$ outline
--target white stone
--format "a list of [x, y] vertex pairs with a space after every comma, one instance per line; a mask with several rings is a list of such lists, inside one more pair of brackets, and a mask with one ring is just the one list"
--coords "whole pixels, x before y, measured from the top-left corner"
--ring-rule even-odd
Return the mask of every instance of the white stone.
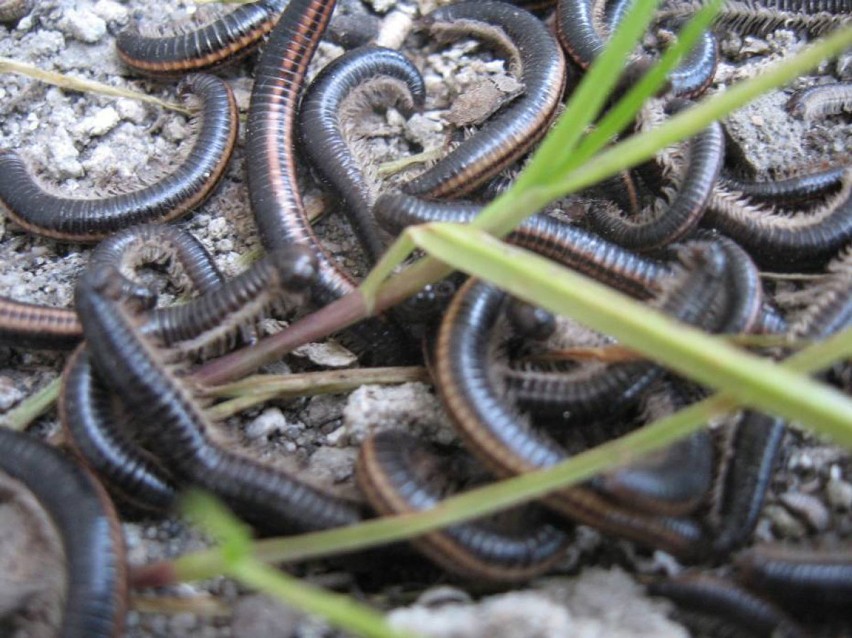
[[120, 121], [119, 113], [111, 106], [100, 109], [92, 115], [81, 120], [76, 128], [80, 132], [91, 137], [96, 137], [103, 136], [114, 128]]
[[66, 34], [82, 42], [89, 43], [96, 43], [107, 33], [106, 23], [103, 19], [91, 11], [84, 9], [71, 9], [66, 11], [61, 26]]

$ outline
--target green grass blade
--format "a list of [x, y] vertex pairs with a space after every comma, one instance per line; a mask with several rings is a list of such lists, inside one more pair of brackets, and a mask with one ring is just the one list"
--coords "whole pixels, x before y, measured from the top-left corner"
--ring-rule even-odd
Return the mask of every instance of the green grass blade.
[[303, 611], [322, 617], [334, 626], [371, 638], [413, 638], [412, 633], [392, 631], [381, 614], [347, 596], [324, 591], [289, 575], [262, 564], [251, 554], [251, 544], [248, 527], [229, 512], [224, 505], [211, 495], [196, 490], [183, 496], [182, 509], [189, 518], [221, 543], [217, 551], [223, 562], [223, 573], [238, 579], [247, 585], [272, 596]]
[[570, 171], [581, 165], [630, 124], [634, 119], [636, 114], [647, 99], [656, 94], [668, 75], [692, 49], [703, 33], [707, 30], [722, 6], [723, 0], [713, 0], [701, 8], [681, 30], [675, 43], [669, 47], [660, 59], [624, 96], [615, 106], [611, 108], [594, 129], [585, 136], [573, 154], [565, 169]]
[[542, 199], [549, 202], [596, 183], [651, 158], [661, 149], [696, 134], [712, 122], [717, 120], [769, 90], [782, 86], [817, 66], [822, 60], [836, 56], [852, 45], [852, 26], [837, 30], [827, 37], [805, 48], [795, 55], [780, 61], [753, 78], [735, 85], [722, 92], [706, 98], [693, 107], [677, 114], [656, 129], [630, 138], [604, 151], [568, 175], [543, 187]]
[[517, 179], [517, 186], [521, 188], [546, 181], [561, 173], [586, 127], [594, 121], [609, 97], [618, 80], [627, 59], [650, 24], [659, 0], [635, 0], [628, 12], [602, 52], [589, 68], [577, 89], [573, 92], [559, 121], [546, 137], [524, 171]]
[[322, 590], [282, 572], [267, 566], [256, 560], [247, 560], [232, 568], [229, 573], [247, 585], [266, 593], [305, 612], [322, 617], [332, 625], [351, 633], [369, 638], [414, 638], [415, 634], [392, 629], [381, 614], [357, 602], [351, 597]]
[[0, 415], [0, 427], [7, 427], [14, 430], [23, 431], [37, 418], [48, 411], [55, 403], [59, 395], [61, 384], [61, 378], [56, 378], [44, 387], [25, 399], [17, 406], [5, 414]]
[[373, 312], [373, 304], [378, 288], [391, 274], [395, 268], [411, 255], [415, 247], [406, 233], [401, 233], [394, 241], [371, 270], [361, 284], [360, 289], [370, 311]]
[[629, 347], [670, 368], [715, 389], [726, 391], [742, 403], [791, 420], [797, 420], [852, 449], [852, 401], [834, 389], [783, 369], [770, 362], [746, 353], [720, 339], [674, 321], [655, 310], [591, 279], [560, 266], [534, 253], [508, 245], [477, 229], [453, 224], [427, 224], [409, 229], [409, 235], [418, 246], [452, 267], [492, 282], [513, 294], [555, 313], [570, 316], [588, 326], [617, 338]]

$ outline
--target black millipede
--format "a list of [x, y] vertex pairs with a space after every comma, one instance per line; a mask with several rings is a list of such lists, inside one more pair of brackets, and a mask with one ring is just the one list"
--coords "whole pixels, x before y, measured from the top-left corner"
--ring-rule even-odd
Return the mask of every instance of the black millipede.
[[847, 168], [841, 166], [803, 175], [775, 180], [761, 181], [748, 181], [725, 176], [719, 181], [726, 190], [739, 192], [754, 202], [771, 204], [782, 206], [804, 202], [820, 197], [826, 196], [838, 189], [845, 173]]
[[281, 305], [288, 295], [300, 295], [308, 290], [314, 279], [315, 265], [309, 249], [303, 246], [293, 246], [272, 251], [245, 271], [221, 285], [183, 304], [153, 309], [145, 318], [142, 328], [143, 334], [155, 336], [165, 347], [192, 354], [219, 354], [232, 345], [241, 330], [250, 329], [260, 320], [267, 317], [270, 310]]
[[847, 328], [852, 322], [852, 270], [852, 248], [847, 248], [834, 260], [827, 265], [827, 278], [816, 287], [814, 301], [791, 321], [790, 334], [793, 338], [812, 340], [824, 339]]
[[760, 313], [753, 327], [753, 332], [757, 334], [785, 334], [789, 329], [788, 322], [776, 307], [764, 302]]
[[814, 14], [824, 12], [838, 14], [848, 14], [852, 13], [852, 1], [848, 0], [759, 0], [756, 4], [765, 7], [788, 12], [798, 12], [808, 14]]
[[[292, 244], [301, 244], [310, 248], [317, 260], [317, 279], [311, 290], [311, 300], [321, 307], [355, 289], [355, 281], [324, 247], [311, 226], [303, 203], [296, 166], [296, 115], [308, 66], [334, 10], [335, 0], [290, 0], [264, 48], [256, 68], [246, 131], [246, 170], [252, 211], [264, 247], [269, 251]], [[408, 355], [404, 334], [396, 326], [383, 319], [371, 319], [351, 327], [340, 337], [357, 355], [384, 362], [405, 360]]]
[[[506, 399], [506, 394], [491, 370], [489, 353], [492, 348], [489, 333], [500, 315], [505, 295], [487, 284], [473, 280], [466, 284], [454, 300], [442, 323], [436, 348], [435, 367], [436, 384], [441, 398], [461, 436], [471, 451], [499, 476], [513, 475], [552, 465], [566, 458], [566, 452], [551, 439], [531, 429], [527, 420]], [[546, 497], [545, 503], [562, 514], [610, 533], [665, 550], [682, 557], [693, 556], [702, 549], [703, 533], [697, 524], [687, 519], [649, 516], [619, 507], [588, 487], [574, 487]], [[721, 274], [715, 266], [717, 253], [714, 249], [703, 264], [697, 250], [694, 256], [699, 263], [681, 288], [683, 309], [692, 315], [699, 315], [715, 287], [706, 285], [711, 281], [719, 282]]]
[[67, 242], [94, 242], [122, 228], [147, 222], [173, 220], [185, 214], [205, 201], [222, 177], [236, 142], [238, 127], [236, 103], [228, 84], [213, 76], [195, 75], [184, 80], [179, 89], [185, 103], [192, 105], [199, 99], [202, 105], [199, 114], [191, 121], [198, 129], [198, 135], [189, 154], [176, 170], [153, 184], [132, 192], [95, 199], [63, 198], [47, 192], [32, 178], [19, 154], [11, 151], [0, 152], [0, 203], [10, 218], [29, 232]]
[[847, 167], [838, 192], [830, 196], [813, 210], [787, 215], [776, 212], [770, 208], [752, 204], [740, 194], [717, 186], [711, 196], [708, 208], [703, 219], [704, 224], [718, 229], [736, 241], [746, 249], [759, 266], [785, 271], [793, 269], [815, 269], [824, 265], [852, 240], [852, 169]]
[[[160, 512], [169, 507], [174, 498], [174, 479], [131, 436], [133, 414], [114, 407], [101, 378], [93, 373], [89, 354], [84, 351], [73, 355], [64, 372], [59, 412], [75, 447], [86, 462], [100, 475], [105, 477], [112, 488], [133, 506], [144, 511]], [[173, 350], [196, 352], [217, 351], [221, 342], [242, 326], [254, 323], [268, 306], [290, 293], [296, 293], [309, 287], [314, 270], [308, 248], [291, 246], [264, 258], [243, 274], [219, 285], [218, 280], [194, 282], [201, 295], [185, 304], [155, 309], [144, 314], [140, 330]], [[102, 258], [92, 261], [91, 268], [98, 268], [110, 277], [120, 296], [125, 297], [128, 286], [116, 276], [112, 261]], [[108, 250], [115, 259], [119, 259], [114, 250]]]
[[712, 544], [714, 553], [722, 557], [739, 548], [749, 540], [758, 521], [780, 452], [786, 426], [782, 420], [755, 411], [745, 411], [736, 424], [734, 434], [728, 445], [733, 454], [722, 480], [721, 502], [715, 504], [719, 512], [720, 524], [715, 533]]
[[662, 371], [657, 367], [645, 362], [606, 364], [602, 362], [588, 362], [570, 369], [565, 369], [558, 365], [547, 366], [538, 364], [512, 365], [501, 373], [505, 387], [521, 408], [535, 415], [552, 416], [561, 416], [563, 420], [574, 423], [598, 416], [613, 417], [637, 402], [642, 393], [658, 378]]
[[[176, 494], [174, 482], [170, 474], [152, 459], [129, 434], [129, 427], [124, 423], [130, 418], [93, 370], [89, 353], [82, 347], [70, 357], [63, 373], [58, 411], [71, 443], [79, 455], [96, 474], [105, 478], [110, 490], [141, 513], [165, 511], [173, 504]], [[156, 303], [156, 293], [128, 276], [135, 267], [155, 263], [168, 263], [169, 276], [179, 288], [191, 288], [203, 295], [221, 286], [224, 280], [211, 256], [191, 234], [173, 226], [161, 225], [144, 225], [129, 228], [119, 232], [100, 243], [92, 253], [87, 268], [97, 268], [110, 273], [123, 298], [130, 298], [141, 307], [148, 308]], [[176, 306], [157, 311], [164, 314], [174, 312]], [[170, 326], [175, 321], [165, 321]]]
[[796, 117], [807, 119], [813, 119], [830, 115], [836, 115], [846, 112], [852, 112], [852, 83], [835, 83], [835, 84], [816, 86], [795, 93], [789, 100], [786, 107], [789, 112]]
[[[629, 1], [618, 2], [609, 12], [605, 19], [603, 2], [599, 0], [559, 0], [557, 4], [556, 19], [556, 31], [563, 49], [581, 69], [587, 69], [606, 47], [605, 31], [613, 31], [624, 17], [630, 5]], [[718, 46], [715, 36], [708, 31], [703, 33], [694, 47], [685, 57], [680, 66], [670, 73], [668, 78], [673, 94], [686, 98], [697, 96], [707, 88], [714, 76], [718, 60]]]
[[764, 294], [759, 271], [750, 256], [734, 241], [724, 236], [718, 236], [713, 239], [720, 245], [726, 256], [727, 270], [727, 285], [725, 289], [725, 305], [723, 313], [723, 320], [717, 331], [722, 334], [738, 334], [754, 332], [758, 326], [764, 325], [763, 315], [768, 313], [769, 302], [764, 302]]
[[59, 638], [122, 638], [127, 604], [127, 584], [123, 537], [117, 515], [105, 491], [89, 472], [53, 448], [25, 434], [0, 427], [0, 470], [22, 483], [32, 492], [54, 522], [62, 542], [67, 567], [67, 583]]
[[753, 547], [736, 557], [737, 578], [751, 588], [765, 593], [805, 612], [830, 611], [852, 617], [849, 602], [852, 598], [852, 550], [847, 542], [834, 548], [827, 547], [818, 549], [781, 544], [764, 544]]
[[742, 635], [735, 630], [746, 630], [746, 635], [758, 638], [803, 638], [807, 635], [799, 625], [774, 604], [738, 586], [733, 582], [706, 574], [687, 572], [672, 578], [651, 583], [648, 587], [649, 594], [667, 597], [689, 614], [696, 614], [704, 618], [710, 617], [716, 621], [712, 635]]
[[[423, 553], [449, 571], [465, 578], [501, 582], [515, 582], [528, 580], [550, 568], [563, 557], [569, 537], [566, 533], [546, 523], [527, 522], [526, 515], [523, 529], [513, 532], [479, 521], [456, 525], [418, 537], [412, 541]], [[443, 496], [434, 481], [442, 482], [438, 459], [411, 435], [397, 431], [382, 431], [367, 439], [362, 446], [356, 468], [358, 484], [372, 505], [384, 516], [424, 510], [436, 506]]]
[[712, 441], [706, 432], [701, 431], [674, 444], [659, 453], [633, 463], [629, 466], [603, 476], [597, 485], [617, 502], [634, 510], [669, 516], [679, 516], [693, 512], [708, 492], [713, 472], [712, 461]]
[[69, 309], [53, 308], [41, 305], [18, 301], [4, 296], [0, 296], [0, 344], [13, 347], [53, 350], [65, 350], [73, 348], [82, 339], [82, 328], [74, 311]]
[[251, 206], [263, 245], [269, 250], [290, 244], [308, 245], [317, 257], [319, 275], [313, 296], [317, 304], [323, 305], [354, 289], [354, 281], [324, 248], [311, 227], [305, 211], [297, 178], [295, 153], [297, 134], [295, 125], [297, 109], [308, 65], [328, 24], [335, 2], [326, 0], [291, 0], [265, 46], [255, 70], [255, 79], [246, 129], [246, 170]]
[[[628, 248], [643, 251], [658, 250], [682, 238], [699, 223], [721, 169], [724, 156], [724, 137], [719, 123], [713, 123], [688, 141], [687, 163], [676, 192], [667, 206], [650, 214], [642, 214], [639, 219], [627, 218], [613, 215], [603, 208], [592, 208], [587, 215], [589, 222], [603, 237]], [[683, 108], [686, 103], [682, 102], [678, 108]]]
[[690, 237], [689, 243], [696, 241], [711, 241], [717, 243], [726, 256], [726, 285], [724, 291], [724, 307], [720, 310], [721, 314], [718, 332], [722, 334], [736, 334], [766, 331], [770, 328], [775, 332], [781, 333], [786, 331], [786, 324], [772, 304], [766, 301], [758, 268], [749, 255], [733, 239], [703, 230], [697, 230]]
[[222, 285], [224, 279], [211, 255], [192, 234], [177, 227], [163, 224], [145, 224], [124, 229], [110, 236], [98, 244], [89, 259], [89, 267], [102, 267], [112, 269], [122, 283], [124, 297], [131, 297], [143, 307], [153, 307], [156, 302], [156, 293], [130, 276], [135, 269], [143, 265], [166, 264], [169, 276], [173, 284], [181, 290], [193, 289], [201, 295]]
[[[728, 0], [721, 8], [714, 21], [714, 28], [721, 33], [730, 32], [740, 34], [747, 34], [759, 36], [771, 33], [779, 29], [802, 30], [814, 35], [820, 35], [848, 23], [848, 11], [835, 13], [828, 10], [832, 6], [830, 2], [814, 4], [814, 8], [823, 7], [823, 9], [811, 12], [769, 6], [763, 2]], [[690, 18], [703, 4], [702, 0], [687, 0], [676, 4], [672, 4], [662, 12], [661, 17], [678, 19]]]
[[[125, 275], [140, 263], [168, 261], [173, 279], [187, 278], [201, 293], [219, 284], [223, 279], [211, 257], [192, 235], [171, 226], [157, 225], [142, 225], [122, 230], [100, 243], [90, 256], [90, 264], [101, 263], [114, 269], [123, 282], [125, 296], [133, 297], [145, 307], [153, 306], [156, 300], [154, 292]], [[73, 309], [60, 309], [17, 301], [0, 296], [0, 343], [14, 347], [38, 349], [71, 349], [82, 339], [82, 328]]]
[[[290, 0], [266, 44], [256, 67], [246, 131], [246, 170], [251, 206], [263, 246], [269, 251], [293, 244], [307, 245], [317, 258], [318, 277], [311, 291], [312, 301], [320, 307], [356, 289], [354, 280], [320, 242], [307, 218], [297, 177], [296, 148], [297, 136], [296, 125], [297, 109], [308, 65], [328, 24], [335, 5], [335, 0]], [[384, 361], [405, 359], [407, 351], [402, 333], [397, 327], [382, 319], [363, 321], [349, 329], [341, 337], [348, 338], [355, 353]]]
[[299, 128], [302, 148], [315, 169], [334, 190], [343, 203], [343, 209], [368, 255], [374, 262], [384, 251], [385, 243], [380, 236], [371, 212], [376, 188], [370, 183], [369, 168], [361, 165], [350, 148], [353, 127], [363, 115], [365, 109], [394, 106], [405, 115], [410, 115], [423, 104], [425, 89], [421, 75], [413, 63], [396, 51], [376, 46], [367, 46], [353, 50], [334, 60], [321, 71], [305, 92], [299, 111]]
[[[166, 225], [143, 225], [128, 229], [105, 240], [94, 250], [89, 266], [111, 272], [123, 298], [132, 298], [138, 306], [151, 309], [145, 316], [142, 329], [143, 333], [157, 336], [166, 347], [174, 347], [185, 353], [206, 355], [220, 353], [234, 342], [238, 332], [248, 330], [268, 315], [269, 310], [281, 304], [289, 294], [302, 294], [304, 286], [312, 284], [314, 272], [313, 258], [308, 247], [294, 246], [275, 250], [232, 279], [225, 281], [208, 252], [190, 233]], [[152, 308], [156, 301], [156, 293], [124, 274], [140, 264], [168, 263], [170, 277], [180, 289], [194, 289], [200, 295], [185, 303], [159, 308]]]
[[694, 48], [686, 55], [680, 65], [669, 73], [668, 79], [674, 95], [685, 98], [694, 98], [701, 95], [711, 84], [715, 76], [719, 60], [718, 41], [715, 35], [710, 31], [705, 31], [700, 37]]
[[555, 331], [557, 327], [556, 317], [551, 313], [537, 306], [513, 297], [506, 308], [506, 317], [512, 327], [513, 331], [521, 337], [538, 341], [543, 341], [549, 338]]
[[95, 373], [86, 347], [79, 347], [67, 362], [63, 376], [58, 411], [69, 440], [75, 451], [118, 497], [140, 511], [157, 513], [169, 510], [175, 501], [177, 494], [173, 477], [134, 441], [123, 424], [131, 415], [122, 413], [113, 396]]
[[423, 105], [426, 89], [417, 67], [398, 51], [375, 46], [364, 46], [344, 54], [323, 68], [308, 88], [299, 108], [299, 131], [305, 153], [322, 179], [332, 187], [343, 202], [343, 209], [366, 252], [374, 262], [384, 251], [385, 247], [370, 210], [375, 199], [374, 187], [370, 183], [370, 178], [351, 151], [352, 127], [365, 109], [394, 106], [407, 116]]
[[[154, 339], [140, 334], [142, 318], [124, 302], [113, 297], [121, 294], [109, 270], [94, 269], [85, 272], [78, 282], [76, 292], [76, 305], [95, 367], [109, 387], [121, 397], [127, 409], [134, 414], [135, 435], [146, 442], [147, 449], [170, 470], [179, 485], [193, 484], [213, 492], [249, 521], [268, 532], [281, 533], [327, 528], [354, 523], [361, 518], [360, 510], [354, 504], [307, 485], [284, 471], [266, 466], [218, 446], [211, 438], [210, 426], [201, 404], [193, 395], [189, 387], [164, 360], [164, 353]], [[114, 361], [122, 361], [122, 366], [115, 366]]]
[[154, 37], [142, 35], [134, 28], [124, 29], [116, 38], [116, 46], [119, 57], [126, 65], [143, 74], [164, 77], [178, 76], [191, 72], [205, 71], [241, 58], [251, 52], [274, 27], [288, 0], [262, 0], [248, 4], [242, 4], [229, 13], [201, 28], [169, 36]]
[[458, 197], [471, 192], [524, 155], [545, 133], [554, 117], [561, 99], [566, 77], [565, 60], [558, 43], [541, 21], [523, 9], [499, 2], [467, 2], [439, 8], [423, 18], [431, 35], [445, 39], [477, 35], [502, 50], [510, 59], [510, 69], [524, 86], [524, 94], [483, 126], [474, 136], [463, 142], [434, 166], [404, 185], [407, 194], [433, 198]]
[[[641, 458], [627, 466], [608, 471], [592, 479], [591, 483], [604, 491], [615, 500], [632, 509], [665, 515], [683, 515], [694, 511], [710, 490], [713, 480], [714, 463], [713, 444], [709, 433], [704, 429], [663, 449]], [[686, 406], [692, 398], [682, 382], [662, 382], [645, 396], [643, 403], [643, 421], [652, 422], [665, 417]]]
[[[661, 283], [670, 273], [668, 266], [661, 262], [635, 254], [601, 238], [593, 233], [544, 215], [536, 215], [527, 219], [506, 238], [509, 242], [536, 252], [568, 267], [576, 269], [627, 294], [643, 299], [653, 296], [660, 288]], [[433, 222], [469, 223], [483, 209], [481, 205], [459, 202], [431, 202], [401, 193], [385, 193], [378, 198], [373, 210], [379, 223], [388, 231], [397, 234], [410, 225]]]
[[[588, 362], [565, 369], [561, 364], [555, 363], [545, 367], [539, 364], [511, 365], [507, 370], [501, 370], [501, 377], [506, 389], [521, 408], [535, 414], [562, 414], [565, 420], [575, 421], [596, 417], [612, 417], [638, 401], [639, 396], [662, 374], [662, 369], [646, 361], [618, 363]], [[724, 279], [727, 268], [726, 255], [722, 247], [714, 244], [697, 245], [681, 251], [712, 254], [713, 265], [711, 269], [717, 272], [718, 280], [698, 275], [697, 279], [706, 289], [699, 291], [689, 291], [697, 296], [694, 302], [681, 292], [685, 275], [670, 277], [654, 306], [662, 302], [662, 309], [677, 316], [683, 321], [694, 323], [711, 332], [716, 332], [725, 325], [726, 314], [711, 311], [724, 293]]]

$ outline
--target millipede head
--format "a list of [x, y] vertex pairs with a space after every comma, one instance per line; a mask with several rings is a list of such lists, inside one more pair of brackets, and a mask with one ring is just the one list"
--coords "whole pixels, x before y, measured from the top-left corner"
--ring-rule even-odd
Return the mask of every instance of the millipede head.
[[317, 274], [317, 259], [308, 247], [299, 245], [291, 245], [271, 251], [270, 257], [281, 278], [284, 285], [290, 292], [302, 292], [314, 284]]

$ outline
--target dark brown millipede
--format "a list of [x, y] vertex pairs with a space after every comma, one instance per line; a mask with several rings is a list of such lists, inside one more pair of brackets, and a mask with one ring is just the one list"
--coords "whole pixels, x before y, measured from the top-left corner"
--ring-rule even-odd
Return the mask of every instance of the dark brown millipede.
[[120, 638], [123, 634], [124, 616], [128, 602], [124, 542], [118, 518], [109, 497], [96, 479], [84, 468], [58, 451], [26, 434], [0, 427], [0, 470], [21, 482], [32, 492], [54, 522], [62, 542], [67, 568], [67, 585], [60, 628], [57, 635], [61, 638]]
[[101, 198], [83, 199], [61, 197], [45, 191], [30, 175], [24, 162], [16, 152], [0, 151], [0, 205], [14, 221], [30, 232], [66, 242], [95, 242], [120, 229], [134, 225], [158, 221], [163, 222], [176, 219], [203, 203], [210, 195], [223, 176], [235, 144], [238, 130], [237, 110], [232, 91], [224, 81], [209, 75], [194, 75], [184, 80], [179, 91], [190, 105], [195, 100], [201, 100], [201, 108], [197, 116], [198, 135], [191, 151], [174, 171], [155, 183], [135, 191]]
[[273, 28], [287, 3], [287, 0], [264, 0], [239, 6], [231, 12], [207, 25], [198, 29], [169, 36], [145, 36], [133, 27], [124, 30], [116, 37], [116, 49], [120, 58], [126, 65], [143, 74], [161, 77], [168, 77], [193, 72], [205, 71], [239, 59], [249, 54]]

